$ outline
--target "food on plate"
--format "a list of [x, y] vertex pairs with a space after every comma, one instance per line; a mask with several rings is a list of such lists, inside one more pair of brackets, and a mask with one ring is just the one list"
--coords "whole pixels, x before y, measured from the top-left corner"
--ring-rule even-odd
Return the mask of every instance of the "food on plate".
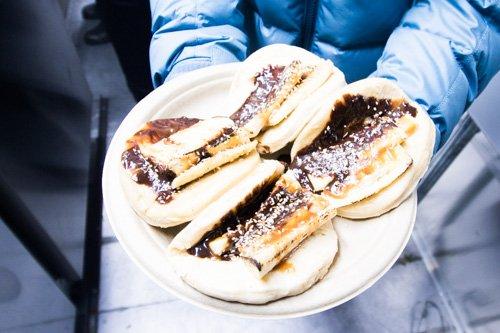
[[412, 101], [391, 81], [384, 79], [370, 78], [350, 84], [334, 95], [324, 104], [311, 122], [304, 128], [295, 141], [291, 153], [293, 159], [289, 169], [304, 187], [316, 192], [321, 192], [338, 211], [339, 215], [352, 218], [366, 218], [380, 215], [400, 204], [413, 190], [427, 168], [432, 153], [434, 142], [434, 127], [430, 118], [425, 111]]
[[[317, 110], [317, 103], [325, 93], [330, 93], [345, 85], [345, 81], [343, 73], [335, 67], [331, 61], [323, 59], [301, 48], [282, 44], [274, 44], [258, 50], [245, 60], [242, 67], [236, 74], [230, 89], [228, 105], [232, 114], [230, 118], [240, 127], [248, 131], [250, 137], [255, 137], [260, 134], [258, 149], [260, 153], [272, 153], [282, 148], [288, 143], [293, 141], [303, 127], [314, 115]], [[317, 90], [326, 84], [328, 88]], [[270, 134], [265, 135], [268, 130]]]
[[182, 279], [196, 289], [208, 295], [227, 300], [258, 304], [303, 292], [324, 276], [332, 263], [337, 251], [337, 238], [331, 222], [335, 212], [330, 206], [327, 200], [301, 187], [295, 179], [283, 173], [284, 167], [280, 162], [268, 160], [263, 162], [243, 180], [207, 208], [175, 237], [169, 247], [169, 259]]
[[122, 185], [133, 208], [145, 221], [155, 226], [168, 227], [189, 221], [220, 194], [233, 185], [255, 166], [261, 160], [255, 150], [255, 143], [250, 141], [245, 132], [238, 130], [229, 118], [217, 117], [204, 120], [181, 117], [182, 118], [162, 119], [150, 121], [127, 141], [125, 149], [122, 155], [120, 172]]
[[[273, 44], [260, 50], [250, 56], [236, 73], [226, 105], [231, 116], [202, 119], [186, 117], [152, 120], [127, 140], [121, 159], [120, 177], [127, 198], [139, 216], [153, 226], [167, 227], [189, 222], [173, 239], [168, 248], [167, 258], [182, 280], [204, 294], [225, 300], [253, 304], [261, 304], [304, 292], [324, 277], [333, 263], [338, 251], [338, 240], [332, 219], [336, 215], [356, 219], [378, 216], [397, 206], [412, 193], [429, 165], [435, 138], [434, 126], [428, 114], [411, 100], [391, 80], [371, 78], [346, 85], [343, 74], [330, 62], [297, 47]], [[275, 153], [294, 140], [288, 163], [262, 158], [259, 154]]]

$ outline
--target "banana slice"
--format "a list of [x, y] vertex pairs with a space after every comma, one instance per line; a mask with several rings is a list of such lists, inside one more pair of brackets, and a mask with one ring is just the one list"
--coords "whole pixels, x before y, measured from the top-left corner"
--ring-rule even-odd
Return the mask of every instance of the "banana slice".
[[150, 157], [154, 163], [175, 174], [172, 184], [172, 188], [177, 188], [194, 180], [214, 169], [254, 150], [256, 144], [252, 142], [244, 131], [238, 131], [231, 119], [223, 117], [216, 117], [200, 121], [192, 125], [154, 143], [146, 142], [138, 145], [144, 157]]

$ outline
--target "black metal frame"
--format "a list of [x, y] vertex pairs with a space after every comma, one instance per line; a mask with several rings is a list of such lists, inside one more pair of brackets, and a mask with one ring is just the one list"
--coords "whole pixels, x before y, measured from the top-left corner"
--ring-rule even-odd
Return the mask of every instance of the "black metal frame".
[[450, 165], [479, 130], [478, 126], [475, 123], [467, 111], [462, 117], [446, 143], [437, 153], [433, 158], [427, 172], [418, 187], [417, 193], [418, 195], [418, 202], [421, 202]]
[[55, 282], [58, 287], [76, 308], [74, 332], [97, 332], [98, 306], [100, 274], [102, 211], [102, 191], [101, 180], [106, 148], [108, 104], [108, 99], [101, 97], [99, 101], [98, 120], [98, 132], [96, 137], [91, 137], [88, 185], [87, 197], [85, 236], [84, 247], [83, 270], [82, 277], [78, 274], [50, 236], [43, 228], [29, 209], [0, 176], [0, 216], [7, 226]]
[[98, 324], [98, 310], [100, 278], [101, 249], [102, 229], [102, 210], [103, 206], [102, 185], [102, 174], [106, 150], [106, 145], [108, 118], [108, 106], [109, 100], [101, 96], [99, 100], [98, 125], [98, 130], [97, 137], [93, 138], [91, 144], [88, 188], [87, 195], [86, 224], [83, 269], [83, 278], [80, 284], [78, 297], [77, 314], [75, 322], [75, 332], [97, 332]]
[[[437, 153], [432, 159], [428, 170], [419, 185], [417, 190], [418, 202], [420, 203], [426, 196], [451, 164], [464, 148], [479, 131], [478, 127], [473, 120], [467, 111], [462, 117], [446, 143]], [[412, 233], [411, 239], [417, 248], [430, 275], [431, 280], [442, 299], [442, 303], [449, 317], [452, 326], [459, 331], [466, 331], [467, 325], [460, 319], [464, 316], [456, 315], [461, 310], [455, 305], [459, 303], [453, 297], [446, 287], [442, 285], [440, 274], [435, 268], [437, 265], [433, 254], [430, 250], [431, 248], [423, 236], [418, 224], [416, 224]]]

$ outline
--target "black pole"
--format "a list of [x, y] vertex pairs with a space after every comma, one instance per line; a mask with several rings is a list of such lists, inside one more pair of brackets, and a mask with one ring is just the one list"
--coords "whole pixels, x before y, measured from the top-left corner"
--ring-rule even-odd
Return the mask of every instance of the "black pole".
[[76, 305], [72, 293], [73, 288], [80, 279], [77, 273], [53, 240], [40, 224], [36, 218], [29, 209], [4, 180], [0, 174], [0, 216], [8, 227], [43, 268], [47, 272], [67, 298]]
[[77, 317], [75, 323], [75, 332], [97, 332], [98, 324], [98, 308], [100, 276], [102, 224], [102, 183], [101, 179], [106, 149], [108, 102], [107, 98], [100, 97], [99, 103], [98, 126], [98, 133], [97, 137], [92, 139], [91, 146], [89, 177], [89, 184], [87, 196], [87, 206], [85, 240], [85, 247], [83, 267], [83, 281], [80, 289], [81, 295], [81, 302], [77, 310]]

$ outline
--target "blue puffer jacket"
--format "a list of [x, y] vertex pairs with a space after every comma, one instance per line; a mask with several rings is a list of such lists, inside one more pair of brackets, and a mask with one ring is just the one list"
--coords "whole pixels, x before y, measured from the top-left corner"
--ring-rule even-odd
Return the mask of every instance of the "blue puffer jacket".
[[239, 61], [258, 48], [272, 43], [285, 43], [301, 46], [325, 58], [331, 59], [345, 74], [348, 83], [372, 75], [395, 80], [404, 91], [427, 110], [436, 124], [438, 136], [437, 142], [440, 146], [446, 139], [464, 111], [500, 68], [500, 0], [429, 0], [425, 1], [391, 0], [249, 0], [151, 0], [153, 37], [150, 49], [151, 66], [154, 85], [159, 86], [166, 80], [183, 72], [211, 65]]

